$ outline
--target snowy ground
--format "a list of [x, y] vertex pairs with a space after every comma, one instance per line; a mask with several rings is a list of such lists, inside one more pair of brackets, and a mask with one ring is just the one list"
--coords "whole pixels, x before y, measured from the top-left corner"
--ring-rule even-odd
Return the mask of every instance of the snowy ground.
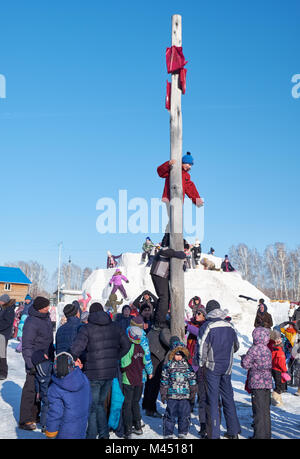
[[[17, 345], [17, 340], [10, 340], [8, 347], [8, 352], [9, 374], [6, 380], [0, 382], [0, 439], [40, 439], [45, 437], [38, 428], [34, 431], [30, 432], [18, 429], [19, 409], [22, 389], [25, 378], [24, 364], [22, 356], [14, 351]], [[287, 393], [283, 394], [283, 403], [282, 407], [271, 407], [272, 429], [272, 438], [277, 439], [295, 439], [300, 438], [300, 397], [295, 397], [296, 388], [289, 388]], [[244, 439], [252, 435], [252, 430], [251, 426], [252, 418], [251, 400], [249, 394], [245, 392], [244, 387], [246, 373], [239, 364], [240, 360], [237, 355], [234, 364], [232, 378], [234, 390], [234, 394], [238, 415], [242, 429], [240, 438]], [[144, 428], [144, 435], [135, 438], [154, 439], [162, 438], [162, 423], [161, 419], [155, 419], [145, 416], [142, 410], [143, 420], [146, 425]], [[192, 421], [188, 438], [193, 439], [199, 438], [197, 434], [199, 426], [196, 409], [192, 415]], [[248, 337], [240, 337], [242, 348], [237, 354], [239, 355], [243, 353], [243, 348], [249, 346]], [[226, 431], [224, 419], [222, 421], [222, 432]], [[163, 405], [160, 405], [160, 411], [163, 412]], [[118, 438], [113, 435], [110, 438]]]

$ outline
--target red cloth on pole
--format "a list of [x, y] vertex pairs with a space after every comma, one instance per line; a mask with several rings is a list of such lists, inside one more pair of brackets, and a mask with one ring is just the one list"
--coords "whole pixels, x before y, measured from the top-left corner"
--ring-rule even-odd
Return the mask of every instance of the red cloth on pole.
[[181, 69], [180, 70], [179, 77], [181, 89], [182, 90], [182, 94], [185, 94], [186, 90], [186, 77], [187, 69], [183, 68]]
[[179, 47], [173, 46], [166, 49], [166, 57], [167, 69], [168, 73], [172, 73], [178, 70], [182, 69], [187, 62], [184, 57], [182, 50], [182, 47]]
[[171, 104], [171, 84], [168, 80], [167, 82], [166, 95], [165, 104], [165, 108], [168, 110], [170, 110]]

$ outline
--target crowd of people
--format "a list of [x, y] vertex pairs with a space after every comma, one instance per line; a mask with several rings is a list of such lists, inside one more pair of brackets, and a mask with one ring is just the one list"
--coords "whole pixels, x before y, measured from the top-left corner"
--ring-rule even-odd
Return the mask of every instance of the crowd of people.
[[[162, 436], [167, 439], [173, 438], [176, 422], [180, 439], [188, 435], [193, 409], [198, 408], [200, 438], [220, 439], [220, 418], [223, 410], [227, 430], [224, 436], [231, 439], [239, 438], [241, 428], [234, 400], [231, 378], [233, 355], [239, 348], [238, 336], [228, 312], [215, 300], [211, 300], [204, 306], [199, 295], [189, 300], [185, 322], [186, 343], [171, 335], [169, 306], [161, 323], [155, 320], [160, 305], [159, 298], [146, 289], [131, 304], [123, 305], [122, 312], [110, 313], [97, 301], [91, 303], [88, 311], [83, 311], [80, 303], [76, 300], [64, 307], [65, 322], [56, 329], [51, 319], [49, 299], [42, 297], [27, 297], [22, 312], [17, 313], [15, 301], [5, 294], [0, 297], [0, 379], [6, 379], [8, 369], [6, 351], [7, 343], [11, 336], [15, 319], [19, 314], [19, 341], [25, 365], [26, 375], [20, 402], [19, 428], [26, 430], [35, 430], [38, 422], [47, 438], [109, 438], [111, 430], [119, 437], [129, 439], [142, 434], [144, 425], [141, 405], [146, 417], [162, 418]], [[282, 405], [282, 394], [291, 383], [299, 388], [295, 394], [300, 396], [300, 307], [294, 309], [288, 321], [274, 326], [265, 302], [261, 298], [253, 326], [253, 343], [245, 355], [241, 356], [241, 366], [248, 371], [244, 389], [251, 394], [253, 414], [253, 439], [271, 438], [270, 404]], [[161, 403], [166, 404], [164, 413], [160, 413], [157, 403], [160, 394]]]

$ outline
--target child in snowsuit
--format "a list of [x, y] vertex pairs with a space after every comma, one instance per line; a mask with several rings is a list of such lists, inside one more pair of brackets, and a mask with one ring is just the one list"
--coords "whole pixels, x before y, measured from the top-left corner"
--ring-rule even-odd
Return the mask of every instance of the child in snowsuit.
[[143, 250], [141, 262], [145, 262], [145, 261], [148, 256], [148, 262], [149, 260], [150, 254], [153, 249], [155, 250], [155, 245], [151, 240], [148, 236], [143, 244], [142, 249]]
[[129, 280], [124, 276], [120, 270], [116, 270], [112, 278], [110, 279], [109, 283], [110, 287], [113, 283], [113, 288], [110, 295], [114, 295], [117, 290], [121, 290], [120, 291], [125, 300], [128, 300], [126, 291], [123, 285], [122, 284], [122, 280], [126, 282], [127, 283], [129, 283]]
[[46, 432], [45, 432], [47, 438], [67, 439], [82, 439], [86, 438], [86, 431], [91, 401], [91, 392], [89, 380], [75, 364], [71, 354], [64, 352], [57, 355], [54, 364], [54, 374], [48, 392], [49, 407], [47, 417]]
[[270, 332], [267, 328], [261, 327], [257, 327], [252, 331], [253, 343], [246, 355], [241, 356], [241, 366], [249, 371], [247, 385], [251, 392], [252, 407], [254, 422], [254, 432], [253, 439], [271, 439], [271, 426], [270, 409], [272, 382], [272, 354], [268, 347], [270, 339]]
[[53, 362], [50, 361], [44, 351], [38, 350], [33, 353], [31, 360], [34, 366], [36, 371], [35, 378], [35, 386], [37, 397], [37, 402], [41, 402], [40, 419], [40, 423], [42, 427], [42, 432], [45, 432], [47, 413], [49, 404], [48, 399], [48, 390], [51, 380], [53, 369]]
[[167, 405], [163, 420], [163, 432], [164, 438], [172, 438], [173, 436], [176, 419], [178, 420], [178, 434], [179, 438], [184, 438], [188, 433], [190, 423], [191, 405], [194, 401], [197, 390], [196, 375], [192, 367], [188, 362], [190, 354], [184, 344], [180, 342], [174, 342], [172, 347], [167, 364], [163, 367], [160, 388], [161, 400], [164, 404], [167, 400]]
[[272, 395], [271, 401], [273, 405], [278, 406], [282, 404], [281, 394], [285, 391], [285, 380], [282, 376], [287, 373], [286, 361], [285, 354], [283, 348], [281, 336], [280, 332], [276, 330], [272, 330], [270, 333], [270, 341], [268, 346], [272, 354], [272, 376], [274, 380], [275, 386]]
[[132, 344], [128, 352], [121, 360], [122, 384], [122, 389], [124, 397], [123, 410], [124, 438], [129, 439], [131, 438], [132, 433], [139, 435], [143, 433], [141, 426], [141, 416], [139, 403], [143, 390], [143, 374], [144, 368], [151, 379], [152, 375], [145, 357], [145, 352], [141, 345], [141, 341], [143, 333], [142, 329], [136, 326], [132, 326], [127, 330], [128, 338]]

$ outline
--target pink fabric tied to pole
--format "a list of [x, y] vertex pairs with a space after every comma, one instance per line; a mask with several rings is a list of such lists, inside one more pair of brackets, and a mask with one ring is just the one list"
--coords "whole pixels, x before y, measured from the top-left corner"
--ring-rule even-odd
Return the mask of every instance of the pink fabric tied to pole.
[[168, 110], [170, 110], [171, 106], [171, 84], [168, 80], [167, 83], [166, 95], [165, 104], [165, 108]]

